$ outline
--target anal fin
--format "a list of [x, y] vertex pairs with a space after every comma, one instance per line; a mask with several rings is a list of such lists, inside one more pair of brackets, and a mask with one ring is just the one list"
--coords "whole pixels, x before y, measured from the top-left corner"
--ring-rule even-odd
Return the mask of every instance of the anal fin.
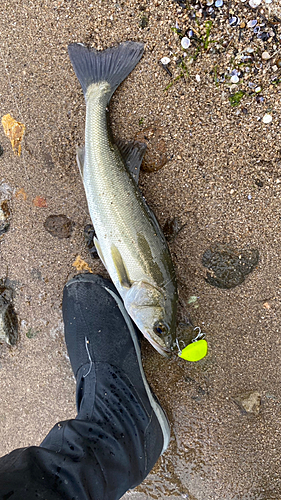
[[77, 163], [80, 173], [82, 180], [83, 180], [84, 163], [85, 159], [85, 147], [78, 147], [77, 145], [76, 152], [76, 159]]

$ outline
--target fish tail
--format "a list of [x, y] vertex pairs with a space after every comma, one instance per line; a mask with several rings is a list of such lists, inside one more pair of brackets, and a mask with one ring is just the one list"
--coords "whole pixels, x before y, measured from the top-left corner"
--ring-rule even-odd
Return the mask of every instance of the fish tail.
[[82, 87], [85, 98], [88, 88], [92, 83], [106, 82], [110, 84], [110, 91], [109, 100], [116, 89], [129, 74], [133, 69], [142, 57], [144, 48], [143, 43], [128, 41], [120, 44], [116, 47], [109, 48], [102, 51], [98, 51], [93, 48], [89, 48], [79, 43], [73, 43], [68, 46], [68, 51], [70, 59], [77, 77]]

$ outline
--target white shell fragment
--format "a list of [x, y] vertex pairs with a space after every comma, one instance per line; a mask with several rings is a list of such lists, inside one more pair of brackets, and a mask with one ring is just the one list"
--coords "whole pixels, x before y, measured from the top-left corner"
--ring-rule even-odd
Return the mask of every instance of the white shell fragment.
[[255, 93], [257, 93], [261, 92], [262, 88], [259, 86], [258, 86], [254, 89], [255, 91]]
[[247, 23], [247, 27], [250, 28], [254, 28], [257, 24], [257, 20], [251, 20]]
[[222, 7], [223, 3], [223, 0], [216, 0], [215, 3], [215, 7], [220, 8], [218, 7]]
[[249, 3], [250, 7], [255, 8], [256, 8], [261, 4], [261, 0], [250, 0]]
[[270, 54], [266, 51], [265, 50], [262, 54], [262, 59], [265, 60], [269, 60], [271, 58]]
[[181, 41], [181, 46], [185, 49], [189, 48], [190, 44], [190, 39], [187, 37], [183, 37]]
[[207, 0], [206, 4], [207, 6], [211, 6], [214, 2], [214, 0]]
[[201, 80], [201, 78], [199, 74], [195, 74], [197, 75], [195, 77], [197, 82], [200, 82]]
[[240, 24], [240, 20], [239, 17], [235, 16], [234, 16], [230, 18], [229, 21], [229, 25], [232, 26], [238, 26]]
[[262, 123], [268, 124], [272, 122], [272, 115], [268, 114], [265, 114], [262, 120], [264, 122]]
[[170, 58], [168, 57], [165, 57], [161, 58], [161, 63], [164, 65], [168, 65], [170, 62]]
[[234, 83], [235, 84], [239, 82], [239, 77], [237, 75], [233, 75], [231, 78], [231, 83]]

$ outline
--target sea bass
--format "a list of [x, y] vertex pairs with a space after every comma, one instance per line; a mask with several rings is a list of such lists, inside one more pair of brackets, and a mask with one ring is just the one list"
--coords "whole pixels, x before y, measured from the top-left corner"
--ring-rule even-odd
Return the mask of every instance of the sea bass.
[[86, 104], [85, 148], [78, 150], [77, 160], [83, 181], [90, 215], [96, 232], [95, 245], [99, 255], [122, 299], [126, 310], [139, 329], [149, 341], [161, 354], [166, 355], [175, 348], [176, 332], [177, 287], [174, 268], [167, 244], [155, 216], [146, 203], [137, 185], [140, 166], [145, 149], [144, 145], [130, 143], [125, 146], [114, 142], [108, 125], [107, 114], [109, 102], [115, 90], [134, 68], [143, 55], [143, 44], [129, 41], [103, 51], [98, 51], [78, 43], [70, 44], [68, 48], [70, 60], [82, 87]]

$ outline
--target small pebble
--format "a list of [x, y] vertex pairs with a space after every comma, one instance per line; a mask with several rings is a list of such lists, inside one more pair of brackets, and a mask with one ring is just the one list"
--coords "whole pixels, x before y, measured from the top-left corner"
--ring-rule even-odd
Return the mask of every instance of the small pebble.
[[247, 23], [247, 27], [252, 28], [254, 28], [257, 24], [257, 20], [251, 20]]
[[255, 88], [255, 92], [257, 93], [261, 92], [262, 88], [259, 86]]
[[11, 213], [10, 211], [9, 204], [8, 200], [3, 200], [0, 205], [0, 235], [4, 234], [9, 229], [10, 225], [10, 217]]
[[207, 0], [206, 4], [207, 6], [211, 6], [214, 2], [214, 0]]
[[265, 50], [262, 54], [262, 59], [267, 60], [269, 60], [271, 58], [270, 54], [266, 51]]
[[261, 4], [261, 0], [250, 0], [249, 3], [250, 7], [255, 8], [256, 8]]
[[256, 96], [256, 101], [259, 105], [260, 104], [264, 102], [264, 97], [262, 96]]
[[181, 46], [185, 49], [189, 48], [190, 44], [190, 39], [187, 37], [183, 37], [181, 41]]
[[197, 75], [195, 77], [197, 82], [200, 82], [201, 80], [201, 78], [199, 74], [195, 74]]
[[272, 122], [272, 115], [268, 114], [265, 114], [262, 120], [264, 122], [262, 123], [268, 124]]
[[249, 193], [248, 198], [249, 201], [250, 199], [251, 201], [252, 197]]
[[231, 78], [231, 83], [235, 84], [239, 82], [239, 77], [237, 75], [233, 75]]
[[219, 8], [222, 7], [223, 3], [223, 0], [216, 0], [215, 3], [215, 7]]
[[168, 65], [170, 62], [170, 58], [168, 57], [164, 57], [161, 59], [161, 63], [164, 65]]
[[278, 70], [278, 66], [277, 65], [273, 65], [272, 68], [273, 72], [276, 72]]
[[263, 33], [260, 33], [257, 35], [257, 39], [258, 38], [265, 42], [266, 41], [270, 38], [270, 34], [266, 32], [261, 32]]

